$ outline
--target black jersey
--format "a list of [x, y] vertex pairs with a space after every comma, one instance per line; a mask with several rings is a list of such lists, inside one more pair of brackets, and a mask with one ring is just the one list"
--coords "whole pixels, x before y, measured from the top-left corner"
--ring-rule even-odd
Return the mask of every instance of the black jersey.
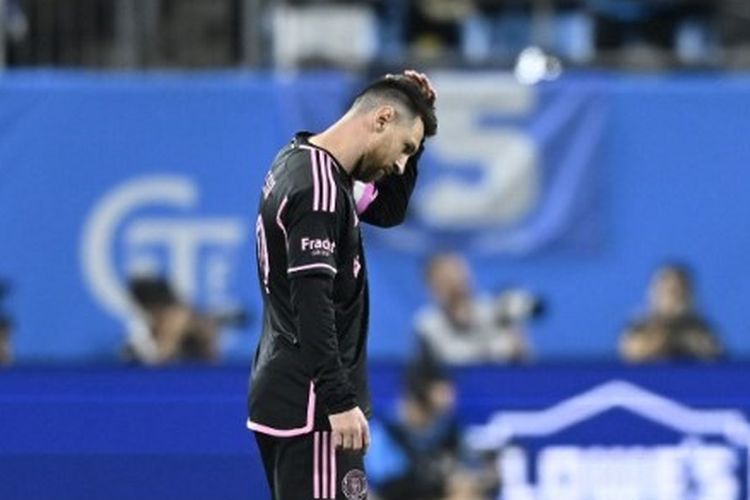
[[[376, 184], [364, 185], [355, 201], [352, 180], [330, 153], [308, 142], [309, 133], [299, 133], [277, 156], [265, 179], [256, 224], [256, 245], [259, 280], [264, 301], [263, 330], [254, 360], [251, 380], [248, 427], [256, 431], [279, 436], [293, 436], [328, 427], [327, 415], [358, 406], [369, 416], [370, 404], [365, 365], [368, 318], [368, 298], [366, 268], [360, 231], [360, 219], [381, 226], [394, 225], [403, 219], [416, 177], [416, 161], [410, 161], [403, 176], [390, 176]], [[308, 293], [294, 286], [309, 276], [319, 276], [333, 282], [330, 294], [332, 323], [315, 329], [313, 338], [300, 338], [301, 323], [305, 320], [303, 306], [321, 295], [315, 287]], [[306, 293], [311, 296], [295, 297], [293, 293]]]

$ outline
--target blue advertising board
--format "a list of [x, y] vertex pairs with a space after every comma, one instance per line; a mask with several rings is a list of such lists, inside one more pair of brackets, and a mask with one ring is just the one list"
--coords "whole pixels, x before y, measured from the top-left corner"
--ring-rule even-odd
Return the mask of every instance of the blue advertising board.
[[[750, 400], [747, 385], [750, 369], [747, 365], [690, 365], [635, 367], [600, 364], [462, 368], [451, 373], [457, 388], [457, 414], [468, 447], [501, 451], [497, 463], [505, 485], [500, 498], [507, 500], [623, 498], [630, 500], [747, 500]], [[96, 368], [16, 368], [0, 375], [0, 411], [3, 427], [0, 443], [0, 498], [25, 500], [98, 498], [147, 500], [167, 498], [196, 499], [213, 498], [253, 500], [267, 498], [264, 475], [252, 435], [245, 428], [245, 395], [248, 367], [157, 369]], [[369, 371], [376, 418], [388, 412], [402, 392], [403, 365], [374, 363]]]
[[[750, 250], [750, 233], [741, 229], [750, 206], [745, 187], [750, 153], [743, 135], [750, 125], [750, 116], [737, 105], [750, 99], [750, 78], [742, 76], [664, 78], [574, 74], [537, 87], [521, 86], [502, 74], [460, 73], [434, 74], [439, 93], [440, 133], [428, 146], [408, 220], [401, 229], [366, 231], [373, 308], [370, 352], [373, 357], [403, 359], [411, 353], [413, 313], [429, 299], [421, 277], [428, 252], [448, 248], [466, 253], [475, 271], [477, 288], [490, 292], [512, 282], [542, 295], [549, 306], [546, 319], [534, 325], [531, 342], [538, 359], [614, 359], [620, 329], [642, 304], [650, 271], [662, 259], [677, 257], [696, 266], [699, 302], [718, 329], [731, 357], [750, 355], [746, 306], [750, 298], [750, 284], [740, 271]], [[221, 348], [225, 360], [249, 360], [258, 337], [260, 301], [255, 278], [252, 222], [263, 177], [272, 157], [297, 129], [321, 130], [338, 116], [362, 82], [340, 73], [285, 75], [232, 73], [204, 74], [115, 74], [7, 72], [0, 79], [0, 274], [12, 287], [1, 308], [15, 320], [13, 339], [16, 362], [116, 362], [131, 330], [132, 311], [125, 288], [126, 276], [143, 271], [163, 273], [185, 299], [204, 309], [243, 308], [250, 312], [250, 326], [223, 332]]]

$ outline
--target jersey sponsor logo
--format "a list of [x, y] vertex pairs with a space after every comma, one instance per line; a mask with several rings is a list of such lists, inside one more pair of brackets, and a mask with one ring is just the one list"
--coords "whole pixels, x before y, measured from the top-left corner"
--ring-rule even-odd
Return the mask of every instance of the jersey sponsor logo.
[[209, 217], [199, 214], [199, 191], [194, 181], [184, 176], [156, 175], [136, 178], [122, 183], [103, 195], [93, 207], [83, 229], [80, 250], [80, 259], [83, 277], [93, 297], [107, 312], [127, 322], [132, 316], [132, 308], [127, 289], [126, 277], [139, 273], [165, 275], [183, 299], [208, 305], [233, 303], [229, 290], [229, 278], [233, 273], [233, 264], [236, 260], [236, 253], [247, 238], [246, 224], [238, 217]]
[[366, 475], [362, 470], [356, 469], [352, 469], [346, 474], [342, 480], [342, 491], [348, 500], [360, 500], [366, 498], [368, 487]]
[[328, 239], [309, 238], [305, 237], [301, 239], [301, 250], [310, 252], [314, 255], [329, 255], [335, 253], [336, 243]]

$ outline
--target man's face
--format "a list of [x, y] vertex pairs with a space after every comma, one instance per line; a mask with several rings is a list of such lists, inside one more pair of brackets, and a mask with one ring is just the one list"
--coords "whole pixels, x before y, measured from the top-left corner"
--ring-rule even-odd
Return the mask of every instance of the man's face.
[[472, 278], [466, 261], [458, 255], [451, 254], [438, 257], [439, 260], [434, 263], [430, 278], [430, 286], [432, 294], [439, 303], [445, 307], [449, 307], [454, 304], [467, 300], [471, 295], [471, 284]]
[[365, 182], [376, 181], [387, 175], [398, 173], [403, 174], [408, 158], [416, 152], [422, 140], [424, 132], [424, 127], [421, 118], [401, 115], [395, 115], [384, 118], [376, 112], [374, 116], [374, 127], [365, 152], [352, 172], [356, 179]]
[[669, 270], [662, 270], [656, 274], [651, 284], [650, 291], [650, 298], [652, 310], [658, 314], [668, 317], [676, 316], [686, 312], [690, 307], [690, 301], [689, 292], [678, 275], [674, 272]]

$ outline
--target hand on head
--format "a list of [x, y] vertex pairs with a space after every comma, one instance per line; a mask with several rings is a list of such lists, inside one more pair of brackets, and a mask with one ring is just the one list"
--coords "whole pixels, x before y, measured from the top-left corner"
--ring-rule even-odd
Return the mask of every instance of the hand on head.
[[437, 93], [428, 77], [424, 74], [411, 69], [406, 69], [401, 75], [387, 74], [385, 78], [395, 78], [398, 76], [402, 76], [413, 80], [420, 88], [431, 104], [433, 104], [437, 98]]

